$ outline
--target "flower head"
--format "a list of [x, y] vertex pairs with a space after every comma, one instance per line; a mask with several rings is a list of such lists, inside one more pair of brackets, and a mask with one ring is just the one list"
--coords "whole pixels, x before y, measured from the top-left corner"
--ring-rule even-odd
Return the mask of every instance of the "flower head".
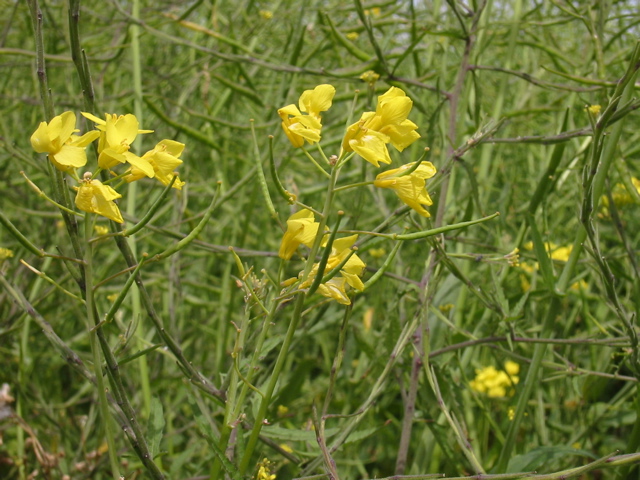
[[429, 213], [422, 205], [430, 206], [433, 203], [425, 188], [426, 180], [434, 176], [436, 172], [435, 166], [429, 162], [423, 162], [411, 173], [403, 175], [401, 174], [414, 167], [414, 163], [406, 164], [399, 168], [386, 171], [379, 174], [374, 182], [375, 187], [393, 189], [400, 199], [418, 213], [425, 217], [430, 217]]
[[285, 260], [289, 260], [293, 255], [301, 243], [311, 248], [317, 234], [319, 223], [315, 221], [314, 213], [309, 210], [303, 209], [289, 217], [287, 221], [287, 229], [282, 239], [279, 251], [279, 257]]
[[380, 162], [390, 164], [391, 160], [386, 145], [390, 142], [398, 151], [402, 151], [408, 146], [417, 140], [421, 136], [415, 131], [418, 126], [407, 118], [411, 110], [413, 103], [403, 90], [392, 86], [386, 93], [378, 97], [378, 104], [375, 112], [364, 112], [359, 121], [349, 126], [342, 143], [343, 149], [348, 152], [354, 151], [367, 161], [378, 167]]
[[510, 361], [506, 361], [503, 370], [498, 371], [495, 367], [491, 366], [476, 370], [476, 376], [470, 383], [471, 388], [477, 392], [484, 393], [493, 398], [498, 397], [504, 397], [508, 394], [512, 395], [514, 393], [512, 387], [520, 381], [518, 375], [520, 367], [517, 363]]
[[67, 111], [53, 118], [49, 123], [42, 121], [30, 139], [32, 146], [37, 153], [48, 153], [48, 157], [57, 169], [63, 171], [84, 166], [87, 162], [85, 147], [101, 135], [99, 131], [90, 131], [81, 136], [74, 135], [76, 131], [76, 116], [73, 112]]
[[148, 162], [128, 151], [139, 133], [151, 133], [153, 130], [143, 130], [139, 129], [139, 123], [135, 115], [131, 114], [122, 115], [110, 114], [105, 114], [105, 121], [89, 113], [82, 112], [82, 115], [97, 124], [97, 128], [100, 132], [100, 138], [98, 146], [98, 151], [99, 155], [98, 162], [99, 166], [104, 169], [109, 169], [119, 164], [127, 162], [149, 177], [153, 177], [155, 174], [153, 167]]
[[119, 223], [125, 223], [117, 206], [114, 200], [122, 197], [114, 189], [107, 185], [102, 184], [99, 180], [91, 179], [91, 174], [87, 172], [80, 186], [76, 187], [77, 193], [75, 201], [76, 206], [81, 210], [90, 213], [96, 213]]
[[[172, 140], [165, 139], [158, 143], [154, 148], [143, 155], [141, 159], [149, 163], [153, 169], [156, 179], [166, 186], [170, 183], [173, 178], [175, 169], [184, 162], [179, 158], [186, 145]], [[124, 178], [128, 182], [134, 181], [149, 175], [132, 163], [131, 172]], [[184, 183], [178, 177], [172, 187], [181, 190]]]
[[344, 305], [348, 305], [352, 302], [347, 295], [348, 286], [360, 291], [364, 291], [364, 284], [360, 278], [366, 265], [354, 252], [353, 246], [359, 235], [351, 235], [334, 241], [332, 247], [324, 272], [318, 273], [319, 264], [315, 264], [312, 269], [307, 280], [300, 287], [305, 288], [311, 285], [318, 274], [324, 275], [331, 271], [345, 262], [340, 271], [340, 277], [334, 277], [326, 282], [319, 285], [317, 292], [326, 297], [331, 298]]
[[[335, 89], [332, 85], [324, 84], [316, 87], [312, 90], [307, 90], [300, 96], [298, 108], [293, 104], [288, 105], [278, 110], [278, 113], [282, 120], [282, 127], [285, 133], [294, 147], [302, 147], [305, 140], [311, 144], [317, 143], [320, 139], [320, 134], [322, 126], [320, 113], [327, 110], [331, 107], [333, 98], [335, 94]], [[309, 113], [303, 116], [302, 112]]]

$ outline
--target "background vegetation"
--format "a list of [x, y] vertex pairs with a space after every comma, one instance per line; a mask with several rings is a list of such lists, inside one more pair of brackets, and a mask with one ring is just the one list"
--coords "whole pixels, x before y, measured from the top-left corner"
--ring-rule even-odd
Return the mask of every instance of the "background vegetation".
[[[640, 232], [636, 178], [640, 177], [635, 73], [639, 66], [637, 5], [631, 1], [510, 0], [353, 2], [323, 1], [65, 2], [3, 0], [0, 42], [0, 210], [3, 214], [0, 247], [11, 250], [0, 263], [0, 383], [7, 383], [0, 397], [0, 478], [259, 478], [392, 478], [538, 472], [538, 478], [631, 478], [640, 440], [639, 354], [635, 324], [640, 298], [637, 256]], [[292, 337], [285, 341], [296, 302], [278, 301], [281, 280], [297, 276], [305, 264], [299, 255], [282, 265], [277, 255], [286, 219], [297, 209], [278, 196], [269, 170], [270, 144], [281, 182], [303, 203], [322, 210], [327, 182], [301, 150], [293, 148], [281, 130], [277, 108], [296, 102], [302, 92], [325, 82], [337, 87], [332, 109], [323, 114], [323, 152], [338, 155], [345, 126], [376, 107], [376, 98], [392, 86], [402, 88], [415, 103], [410, 117], [422, 138], [403, 152], [391, 151], [394, 167], [418, 160], [426, 146], [438, 173], [426, 187], [434, 201], [429, 220], [402, 206], [393, 192], [368, 186], [339, 192], [333, 210], [343, 209], [342, 231], [413, 233], [501, 214], [486, 222], [424, 238], [405, 241], [379, 281], [354, 297], [352, 308], [310, 294]], [[138, 140], [142, 152], [164, 137], [186, 143], [180, 175], [186, 186], [170, 192], [145, 228], [127, 239], [131, 257], [108, 235], [93, 243], [93, 296], [75, 280], [72, 243], [59, 209], [36, 194], [20, 172], [51, 197], [56, 183], [45, 157], [32, 151], [29, 139], [39, 123], [52, 117], [44, 91], [50, 90], [54, 112], [136, 113], [142, 128], [156, 131]], [[159, 254], [201, 225], [195, 240], [162, 260], [148, 262], [138, 270], [144, 290], [132, 288], [112, 321], [90, 331], [82, 298], [92, 297], [101, 320], [123, 288], [142, 253]], [[491, 366], [501, 371], [509, 359], [521, 369], [504, 396], [491, 396], [469, 387], [478, 370]], [[151, 180], [123, 188], [122, 211], [131, 223], [143, 217], [163, 189]], [[358, 254], [366, 264], [365, 283], [381, 267], [398, 241], [361, 233]], [[372, 180], [379, 171], [356, 156], [342, 170], [338, 186]], [[104, 373], [109, 405], [107, 424], [95, 372]], [[264, 172], [278, 218], [267, 208], [257, 165]], [[256, 297], [273, 309], [267, 331]], [[261, 412], [261, 401], [274, 378], [275, 389]], [[262, 424], [259, 443], [251, 444], [255, 423]], [[380, 78], [367, 84], [360, 76], [374, 70]], [[35, 67], [44, 58], [48, 85]]]

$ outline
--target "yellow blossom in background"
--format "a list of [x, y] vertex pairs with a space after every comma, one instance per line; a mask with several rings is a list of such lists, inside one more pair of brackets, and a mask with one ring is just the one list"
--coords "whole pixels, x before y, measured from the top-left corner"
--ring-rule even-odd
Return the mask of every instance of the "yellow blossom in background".
[[601, 105], [591, 105], [587, 107], [588, 112], [595, 116], [599, 114], [601, 110]]
[[346, 34], [347, 39], [354, 41], [358, 39], [359, 37], [359, 33], [355, 32], [350, 32]]
[[508, 417], [511, 422], [515, 417], [515, 407], [511, 406], [508, 409]]
[[147, 160], [142, 159], [129, 151], [131, 145], [136, 138], [138, 134], [149, 133], [154, 132], [151, 130], [143, 130], [139, 129], [139, 123], [135, 115], [131, 114], [122, 115], [110, 114], [105, 114], [105, 121], [89, 113], [82, 112], [83, 116], [97, 124], [96, 128], [100, 131], [100, 138], [98, 146], [98, 165], [104, 169], [110, 169], [115, 166], [127, 162], [140, 171], [144, 173], [147, 177], [154, 177], [155, 173], [153, 168]]
[[260, 10], [259, 13], [260, 17], [266, 20], [269, 20], [273, 18], [273, 12], [268, 10]]
[[0, 261], [5, 260], [14, 256], [14, 252], [10, 249], [0, 247]]
[[89, 144], [100, 136], [100, 131], [90, 131], [81, 136], [73, 135], [77, 131], [76, 126], [76, 116], [73, 112], [67, 111], [53, 118], [49, 123], [41, 122], [37, 129], [32, 135], [30, 139], [33, 149], [38, 153], [47, 153], [50, 160], [58, 170], [64, 171], [86, 165], [87, 161], [85, 149]]
[[438, 307], [441, 312], [446, 315], [447, 314], [455, 307], [455, 305], [451, 303], [449, 303], [447, 304], [441, 305]]
[[332, 247], [324, 272], [318, 272], [319, 264], [315, 264], [312, 269], [307, 280], [299, 286], [302, 288], [306, 288], [310, 286], [317, 275], [324, 275], [330, 272], [337, 267], [349, 256], [349, 258], [340, 270], [340, 277], [336, 276], [324, 283], [319, 285], [317, 292], [326, 297], [331, 298], [346, 306], [352, 303], [347, 295], [348, 287], [351, 287], [359, 291], [364, 291], [364, 285], [360, 278], [365, 268], [365, 264], [356, 254], [352, 254], [352, 249], [353, 245], [357, 239], [358, 235], [351, 235], [334, 241]]
[[[623, 183], [618, 183], [612, 188], [611, 197], [616, 207], [619, 208], [635, 203], [635, 198], [632, 196]], [[640, 180], [632, 176], [631, 181], [638, 194], [640, 194]], [[602, 204], [605, 208], [609, 208], [609, 198], [607, 195], [603, 195], [601, 199]]]
[[265, 457], [258, 465], [258, 471], [256, 476], [256, 480], [276, 480], [276, 475], [272, 473], [273, 462], [271, 462]]
[[[294, 147], [302, 147], [305, 140], [311, 144], [318, 142], [321, 137], [320, 135], [322, 126], [320, 113], [327, 110], [331, 107], [333, 98], [335, 94], [335, 87], [328, 84], [324, 84], [316, 87], [312, 90], [307, 90], [300, 96], [298, 108], [293, 104], [288, 105], [278, 110], [278, 113], [282, 120], [281, 125], [285, 133]], [[308, 114], [303, 116], [302, 111]]]
[[386, 255], [386, 249], [382, 248], [373, 248], [369, 250], [368, 251], [369, 255], [374, 258], [380, 258]]
[[372, 326], [373, 319], [375, 311], [374, 307], [370, 307], [364, 312], [362, 323], [365, 331], [370, 331]]
[[293, 449], [288, 445], [283, 443], [278, 446], [284, 451], [288, 453], [293, 453]]
[[[151, 150], [145, 153], [141, 158], [150, 164], [154, 171], [155, 177], [165, 186], [169, 184], [173, 178], [175, 169], [183, 163], [179, 158], [185, 146], [184, 144], [176, 141], [165, 139], [160, 142]], [[127, 182], [135, 181], [148, 175], [133, 164], [129, 175], [124, 177]], [[178, 177], [172, 187], [181, 190], [184, 183]]]
[[401, 175], [412, 168], [415, 164], [411, 163], [396, 169], [392, 169], [378, 174], [374, 183], [375, 187], [393, 189], [400, 199], [419, 214], [425, 217], [430, 217], [429, 213], [422, 205], [430, 206], [433, 203], [425, 188], [426, 180], [433, 177], [436, 172], [436, 168], [429, 162], [422, 162], [411, 174]]
[[288, 414], [289, 410], [288, 407], [287, 407], [283, 405], [278, 405], [277, 410], [277, 415], [280, 417], [282, 417]]
[[293, 255], [301, 243], [311, 248], [315, 239], [319, 225], [315, 220], [314, 214], [309, 210], [303, 209], [289, 217], [287, 221], [287, 229], [282, 239], [279, 251], [279, 257], [285, 260], [289, 260]]
[[125, 223], [118, 208], [114, 200], [122, 197], [114, 189], [107, 185], [102, 184], [99, 180], [91, 179], [89, 174], [85, 174], [85, 178], [79, 187], [76, 187], [77, 193], [75, 201], [76, 206], [81, 210], [86, 212], [98, 214], [119, 223]]
[[411, 110], [413, 103], [403, 90], [392, 86], [386, 93], [378, 97], [376, 112], [364, 112], [359, 121], [349, 126], [342, 143], [342, 148], [348, 152], [354, 151], [367, 161], [379, 168], [379, 163], [391, 164], [391, 159], [386, 144], [391, 143], [398, 151], [402, 151], [421, 136], [415, 131], [418, 126], [407, 118]]
[[95, 233], [98, 235], [105, 235], [109, 233], [109, 229], [106, 227], [99, 225], [95, 225], [94, 228]]
[[470, 387], [477, 392], [483, 393], [492, 398], [503, 397], [514, 394], [513, 386], [519, 382], [518, 372], [520, 368], [518, 364], [511, 361], [505, 362], [504, 370], [498, 370], [493, 366], [486, 367], [481, 369], [476, 369], [476, 376], [470, 383]]
[[367, 15], [380, 16], [381, 12], [381, 11], [380, 7], [372, 7], [374, 8], [364, 10], [365, 15]]

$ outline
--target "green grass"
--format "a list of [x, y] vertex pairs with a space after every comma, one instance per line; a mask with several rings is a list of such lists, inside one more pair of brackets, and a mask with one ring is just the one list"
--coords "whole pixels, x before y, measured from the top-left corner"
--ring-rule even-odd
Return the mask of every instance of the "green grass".
[[[524, 471], [534, 478], [635, 478], [640, 457], [640, 358], [636, 322], [640, 299], [638, 162], [637, 87], [639, 17], [634, 2], [487, 1], [379, 2], [148, 2], [48, 2], [0, 2], [5, 15], [0, 23], [0, 247], [13, 253], [0, 261], [0, 383], [9, 385], [0, 391], [0, 478], [152, 479], [335, 478], [341, 479], [458, 477], [519, 478]], [[115, 186], [128, 231], [143, 219], [143, 228], [125, 237], [120, 226], [99, 215], [75, 216], [46, 200], [43, 195], [75, 212], [76, 177], [96, 171], [97, 143], [87, 148], [88, 166], [62, 174], [29, 141], [39, 124], [65, 111], [75, 112], [81, 134], [94, 128], [79, 112], [134, 114], [149, 134], [140, 135], [130, 150], [141, 155], [165, 138], [186, 144], [179, 173], [186, 186], [167, 191], [153, 178]], [[314, 292], [312, 267], [326, 254], [319, 237], [284, 262], [277, 256], [289, 216], [309, 206], [330, 242], [358, 232], [357, 255], [365, 264], [363, 293], [351, 289], [348, 307]], [[409, 116], [421, 137], [401, 152], [389, 147], [392, 165], [376, 168], [356, 154], [346, 162], [341, 148], [345, 127], [359, 120], [392, 85], [405, 91], [414, 104]], [[284, 136], [278, 111], [321, 83], [337, 88], [332, 107], [322, 114], [322, 150], [305, 143], [306, 151], [326, 174]], [[438, 169], [425, 186], [433, 202], [428, 219], [405, 206], [394, 192], [371, 185], [378, 173], [424, 158]], [[519, 364], [518, 382], [507, 384], [506, 396], [492, 397], [469, 387], [478, 370], [491, 366], [502, 371], [507, 360]], [[112, 232], [96, 240], [92, 220]], [[359, 79], [368, 70], [380, 75], [372, 84]], [[324, 162], [331, 154], [340, 157], [338, 166]], [[309, 284], [286, 283], [299, 277]]]

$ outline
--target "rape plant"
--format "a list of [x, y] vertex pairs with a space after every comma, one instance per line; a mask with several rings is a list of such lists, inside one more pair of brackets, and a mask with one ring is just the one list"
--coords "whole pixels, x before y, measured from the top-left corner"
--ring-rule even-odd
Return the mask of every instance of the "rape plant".
[[61, 3], [31, 0], [9, 3], [0, 46], [3, 73], [0, 124], [0, 352], [0, 478], [167, 478], [256, 480], [395, 478], [631, 478], [640, 459], [638, 307], [639, 289], [637, 209], [640, 195], [635, 128], [640, 50], [631, 2], [352, 2], [154, 2]]

